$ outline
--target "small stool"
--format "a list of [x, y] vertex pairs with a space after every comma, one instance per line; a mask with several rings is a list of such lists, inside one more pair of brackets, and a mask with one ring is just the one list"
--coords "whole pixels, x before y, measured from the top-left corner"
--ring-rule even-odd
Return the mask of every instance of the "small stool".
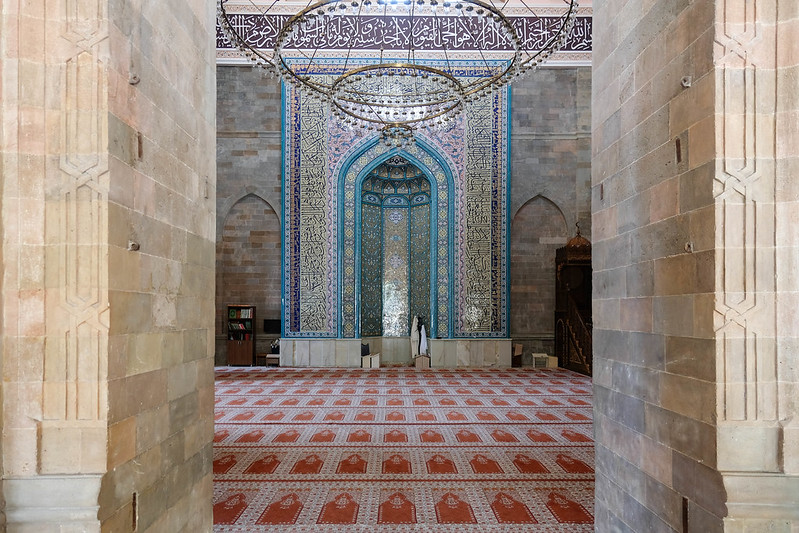
[[265, 357], [265, 365], [268, 366], [280, 366], [280, 359], [279, 354], [267, 354]]
[[420, 355], [414, 358], [414, 366], [417, 368], [430, 368], [430, 357], [425, 355]]
[[260, 366], [262, 365], [266, 366], [269, 358], [269, 354], [263, 353], [257, 353], [255, 359], [255, 364], [256, 366]]

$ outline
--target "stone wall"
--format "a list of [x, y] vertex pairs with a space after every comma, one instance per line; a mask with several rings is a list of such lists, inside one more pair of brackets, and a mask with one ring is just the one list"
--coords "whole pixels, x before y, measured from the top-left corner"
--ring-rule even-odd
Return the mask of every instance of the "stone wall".
[[3, 490], [7, 531], [198, 531], [211, 529], [211, 443], [213, 431], [212, 300], [207, 291], [214, 273], [214, 57], [210, 37], [214, 29], [213, 5], [191, 0], [142, 5], [138, 2], [107, 4], [67, 0], [57, 6], [5, 2], [0, 24], [2, 128], [0, 148], [2, 171], [2, 294]]
[[[583, 234], [590, 239], [590, 68], [541, 69], [517, 81], [512, 87], [511, 182], [511, 215], [520, 215], [511, 222], [511, 318], [511, 336], [524, 344], [528, 365], [530, 352], [553, 352], [554, 324], [554, 249], [565, 244], [574, 233], [574, 223], [580, 221]], [[233, 291], [224, 272], [227, 256], [222, 253], [223, 240], [249, 242], [254, 228], [242, 226], [238, 229], [226, 223], [238, 202], [250, 194], [262, 199], [280, 216], [280, 167], [281, 96], [279, 82], [250, 67], [226, 67], [218, 67], [218, 123], [217, 261], [220, 266], [217, 279], [217, 364], [225, 364], [224, 306], [245, 295]], [[242, 283], [250, 287], [271, 286], [278, 273], [271, 270], [272, 256], [263, 252], [253, 263], [239, 269]], [[266, 317], [261, 310], [275, 307], [269, 295], [279, 298], [281, 292], [268, 290], [262, 297], [255, 288], [247, 302], [258, 306], [259, 317]], [[257, 351], [266, 351], [266, 341], [261, 334]], [[252, 271], [252, 278], [246, 283], [247, 269]], [[517, 247], [512, 243], [526, 241]]]
[[[713, 2], [657, 2], [644, 11], [621, 10], [618, 1], [594, 8], [593, 133], [593, 172], [594, 364], [596, 456], [596, 525], [599, 530], [718, 531], [725, 513], [723, 485], [716, 470], [714, 333], [712, 324], [714, 256], [712, 195], [713, 157], [713, 99], [712, 44]], [[683, 76], [692, 76], [693, 84], [689, 94], [680, 82]]]
[[511, 265], [510, 299], [511, 313], [510, 333], [514, 341], [524, 344], [523, 364], [532, 364], [531, 353], [554, 353], [555, 250], [564, 245], [575, 232], [575, 223], [579, 222], [583, 236], [591, 240], [590, 195], [590, 125], [591, 70], [585, 68], [543, 68], [515, 81], [512, 87], [511, 144], [511, 232], [510, 243]]
[[[281, 289], [280, 285], [281, 152], [281, 88], [279, 80], [269, 78], [256, 68], [227, 66], [217, 68], [217, 262], [218, 268], [216, 284], [216, 364], [226, 364], [226, 305], [234, 303], [255, 304], [259, 325], [264, 318], [280, 318]], [[256, 332], [257, 352], [268, 352], [272, 336], [265, 336], [258, 326]], [[260, 214], [248, 217], [239, 211], [256, 209]]]
[[[208, 289], [214, 283], [215, 199], [215, 62], [209, 38], [214, 29], [214, 7], [194, 0], [173, 0], [163, 3], [110, 5], [109, 20], [111, 51], [109, 106], [109, 139], [111, 186], [109, 201], [109, 300], [111, 307], [109, 338], [109, 470], [103, 481], [99, 517], [108, 532], [132, 530], [132, 519], [138, 531], [209, 531], [212, 519], [208, 503], [212, 496], [213, 374], [213, 298]], [[129, 251], [128, 240], [138, 243], [139, 251]]]
[[795, 327], [782, 329], [797, 316], [781, 302], [795, 301], [795, 286], [785, 285], [781, 274], [795, 265], [796, 215], [797, 188], [787, 185], [796, 169], [796, 5], [772, 0], [749, 2], [695, 2], [685, 1], [646, 3], [633, 11], [620, 2], [601, 3], [594, 9], [593, 132], [594, 369], [596, 457], [596, 528], [603, 531], [794, 531], [799, 521], [796, 438], [796, 366], [788, 362], [796, 353]]

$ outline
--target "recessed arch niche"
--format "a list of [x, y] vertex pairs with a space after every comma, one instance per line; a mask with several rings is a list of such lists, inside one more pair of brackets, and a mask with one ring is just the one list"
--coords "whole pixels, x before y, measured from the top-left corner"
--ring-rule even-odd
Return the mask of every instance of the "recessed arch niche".
[[539, 346], [546, 348], [545, 344], [538, 345], [535, 343], [547, 343], [551, 346], [554, 329], [554, 322], [551, 311], [555, 304], [555, 291], [554, 282], [556, 249], [566, 244], [569, 237], [567, 222], [562, 210], [554, 201], [542, 195], [536, 195], [525, 203], [514, 216], [511, 227], [510, 243], [511, 265], [510, 280], [511, 304], [510, 329], [512, 337], [531, 346]]
[[[216, 251], [216, 335], [226, 335], [227, 304], [246, 303], [256, 305], [259, 318], [274, 318], [280, 315], [281, 245], [281, 230], [279, 217], [270, 205], [259, 195], [248, 193], [236, 201], [225, 216], [221, 231], [217, 236]], [[259, 283], [252, 283], [256, 278]]]
[[[380, 342], [401, 332], [406, 340], [413, 314], [426, 315], [425, 322], [429, 337], [452, 338], [452, 296], [453, 284], [448, 273], [453, 271], [452, 194], [453, 183], [452, 172], [445, 158], [422, 140], [418, 138], [415, 144], [405, 149], [388, 149], [376, 143], [355, 152], [341, 168], [339, 184], [340, 201], [339, 205], [340, 281], [339, 338], [370, 338], [372, 351], [380, 350], [390, 359], [390, 347]], [[408, 282], [407, 311], [394, 314], [378, 310], [375, 287], [379, 278], [382, 283], [386, 262], [377, 270], [375, 261], [369, 257], [377, 242], [387, 237], [383, 230], [403, 208], [409, 213], [415, 210], [427, 215], [400, 219], [388, 238], [407, 247], [407, 256], [425, 267], [416, 269], [412, 284]], [[384, 226], [378, 231], [369, 231], [373, 226], [379, 212]], [[392, 254], [380, 253], [381, 261], [391, 261]], [[371, 313], [371, 317], [380, 316], [379, 330], [377, 321], [364, 320]], [[405, 240], [398, 233], [403, 226], [407, 228]], [[381, 287], [379, 305], [386, 301]], [[415, 270], [408, 268], [408, 281]], [[404, 179], [388, 179], [393, 174], [396, 178], [402, 175]], [[364, 313], [364, 305], [371, 306]]]
[[408, 335], [414, 316], [419, 316], [429, 329], [431, 293], [430, 277], [432, 240], [430, 228], [431, 210], [431, 184], [424, 172], [400, 156], [395, 156], [385, 161], [370, 172], [361, 183], [360, 209], [361, 213], [360, 233], [361, 237], [360, 272], [360, 324], [362, 337], [382, 336], [399, 337]]

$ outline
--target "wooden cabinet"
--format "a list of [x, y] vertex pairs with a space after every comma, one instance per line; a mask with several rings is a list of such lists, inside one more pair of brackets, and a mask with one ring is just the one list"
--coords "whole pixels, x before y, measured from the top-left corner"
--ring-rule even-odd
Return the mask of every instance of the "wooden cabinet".
[[255, 330], [256, 310], [255, 306], [249, 305], [228, 305], [228, 332], [227, 355], [229, 365], [243, 365], [252, 366], [255, 361]]

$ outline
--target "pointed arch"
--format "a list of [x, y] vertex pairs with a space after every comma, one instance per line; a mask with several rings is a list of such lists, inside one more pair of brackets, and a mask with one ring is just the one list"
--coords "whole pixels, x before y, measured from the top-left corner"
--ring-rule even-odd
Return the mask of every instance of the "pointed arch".
[[373, 138], [351, 149], [337, 166], [338, 214], [338, 245], [339, 249], [338, 270], [339, 303], [337, 320], [339, 337], [349, 338], [360, 336], [360, 313], [359, 304], [360, 278], [357, 267], [361, 259], [359, 227], [361, 222], [360, 203], [356, 200], [361, 197], [363, 180], [378, 166], [394, 156], [401, 156], [424, 173], [431, 184], [431, 266], [430, 270], [431, 334], [446, 338], [452, 337], [452, 307], [454, 284], [448, 275], [438, 276], [439, 272], [449, 273], [454, 271], [454, 253], [452, 225], [450, 221], [454, 219], [454, 165], [444, 154], [422, 138], [418, 138], [414, 144], [403, 149], [385, 146]]
[[569, 234], [567, 220], [559, 206], [545, 196], [537, 195], [526, 202], [516, 213], [511, 224], [510, 245], [511, 264], [510, 281], [510, 321], [511, 335], [515, 338], [522, 338], [526, 336], [547, 337], [554, 335], [554, 316], [551, 311], [555, 308], [555, 251], [567, 242]]
[[562, 214], [566, 223], [567, 233], [571, 233], [574, 223], [578, 221], [579, 215], [577, 208], [569, 199], [563, 196], [562, 192], [546, 190], [540, 190], [526, 198], [526, 200], [518, 204], [509, 214], [509, 220], [514, 220], [517, 214], [523, 207], [537, 198], [543, 199], [553, 204]]
[[562, 219], [565, 235], [569, 235], [570, 229], [569, 220], [564, 211], [557, 203], [548, 197], [542, 194], [537, 194], [522, 204], [519, 208], [513, 215], [511, 225], [512, 227], [519, 213], [524, 209], [536, 201], [542, 201], [551, 206], [559, 213]]
[[238, 199], [221, 218], [221, 229], [217, 234], [216, 265], [216, 334], [223, 335], [227, 332], [224, 330], [226, 306], [232, 303], [246, 303], [256, 305], [258, 318], [277, 318], [280, 314], [281, 248], [281, 224], [277, 213], [271, 205], [259, 195], [250, 193]]
[[218, 215], [216, 221], [216, 232], [217, 236], [221, 234], [226, 219], [232, 208], [244, 198], [251, 195], [257, 197], [271, 207], [276, 216], [281, 220], [281, 205], [280, 198], [264, 190], [261, 187], [251, 186], [241, 188], [233, 194], [228, 197], [218, 208]]

